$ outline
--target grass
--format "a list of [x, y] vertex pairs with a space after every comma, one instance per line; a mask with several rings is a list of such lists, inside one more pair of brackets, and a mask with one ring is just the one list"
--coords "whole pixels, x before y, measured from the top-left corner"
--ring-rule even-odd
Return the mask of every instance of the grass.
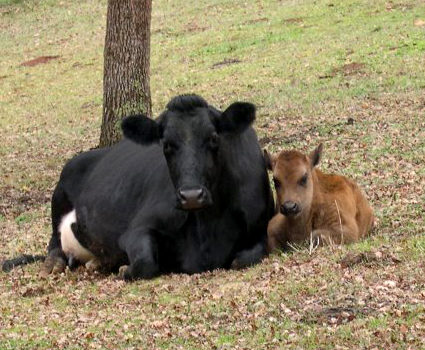
[[[248, 3], [225, 0], [178, 2], [159, 0], [153, 3], [151, 75], [153, 111], [157, 115], [173, 95], [193, 91], [205, 97], [211, 104], [223, 108], [236, 100], [252, 101], [259, 107], [256, 128], [262, 146], [274, 152], [282, 148], [312, 149], [321, 141], [326, 145], [321, 170], [342, 173], [358, 181], [375, 209], [378, 224], [371, 238], [347, 247], [319, 248], [310, 254], [306, 248], [291, 254], [275, 254], [256, 267], [243, 271], [217, 271], [193, 276], [173, 275], [127, 284], [112, 276], [88, 275], [84, 270], [69, 272], [42, 282], [37, 277], [38, 263], [0, 275], [0, 349], [100, 348], [207, 349], [285, 348], [320, 349], [422, 348], [425, 341], [424, 316], [424, 280], [425, 121], [425, 27], [414, 23], [424, 19], [425, 5], [421, 0], [374, 1], [356, 0], [252, 1]], [[102, 106], [103, 43], [105, 33], [106, 1], [0, 0], [0, 140], [0, 259], [23, 253], [44, 253], [50, 235], [49, 198], [64, 162], [78, 152], [98, 144]], [[346, 255], [378, 251], [383, 257], [372, 263], [362, 262], [343, 268], [340, 262]], [[42, 56], [61, 56], [44, 64], [26, 68], [21, 63]]]

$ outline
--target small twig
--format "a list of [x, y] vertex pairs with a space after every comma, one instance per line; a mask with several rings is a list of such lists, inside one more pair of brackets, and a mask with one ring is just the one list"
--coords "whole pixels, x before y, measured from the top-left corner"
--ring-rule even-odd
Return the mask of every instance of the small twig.
[[297, 252], [300, 252], [301, 250], [295, 246], [290, 242], [287, 243], [290, 248]]
[[310, 234], [309, 255], [311, 255], [316, 250], [320, 243], [320, 238], [319, 236], [315, 237], [317, 238], [317, 243], [315, 245], [315, 242], [316, 240], [313, 240], [313, 231], [311, 231]]
[[343, 234], [342, 222], [339, 209], [336, 199], [335, 202], [338, 214], [339, 221], [340, 225], [341, 235], [341, 244], [343, 244], [343, 237], [344, 239]]
[[312, 230], [310, 233], [310, 238], [309, 251], [309, 255], [311, 255], [312, 251], [313, 243], [313, 239]]

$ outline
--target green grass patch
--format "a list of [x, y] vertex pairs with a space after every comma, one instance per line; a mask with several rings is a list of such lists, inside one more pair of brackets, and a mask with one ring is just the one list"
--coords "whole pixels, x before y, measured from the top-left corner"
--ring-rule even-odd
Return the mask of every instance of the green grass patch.
[[[305, 349], [422, 347], [424, 341], [422, 294], [425, 285], [422, 262], [425, 251], [423, 234], [425, 157], [424, 108], [425, 71], [424, 58], [424, 28], [417, 19], [424, 20], [425, 6], [423, 1], [289, 1], [240, 2], [220, 0], [176, 3], [162, 0], [153, 3], [151, 69], [151, 87], [154, 115], [158, 115], [173, 95], [195, 91], [220, 109], [239, 99], [257, 104], [256, 128], [262, 147], [274, 152], [286, 147], [309, 151], [322, 141], [326, 147], [320, 169], [356, 179], [375, 209], [376, 227], [372, 236], [358, 243], [344, 247], [320, 248], [311, 252], [305, 246], [290, 254], [277, 252], [255, 267], [241, 271], [218, 271], [194, 276], [174, 275], [126, 284], [112, 276], [88, 275], [81, 269], [45, 280], [37, 278], [40, 262], [0, 275], [1, 349], [85, 349], [98, 346], [111, 350], [135, 347], [172, 349], [251, 348], [301, 348]], [[3, 56], [0, 65], [0, 175], [0, 259], [25, 253], [44, 254], [51, 235], [49, 198], [65, 162], [76, 153], [98, 145], [102, 108], [103, 49], [107, 2], [86, 0], [77, 2], [0, 0], [0, 50]], [[372, 264], [362, 262], [342, 268], [341, 261], [348, 254], [356, 255], [369, 252], [380, 252], [384, 258]], [[39, 56], [55, 56], [59, 58], [31, 67], [20, 65]]]

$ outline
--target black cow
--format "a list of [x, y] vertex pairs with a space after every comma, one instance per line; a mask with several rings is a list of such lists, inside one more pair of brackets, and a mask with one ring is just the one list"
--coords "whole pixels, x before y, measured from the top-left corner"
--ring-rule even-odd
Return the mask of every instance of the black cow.
[[236, 102], [222, 112], [207, 104], [205, 100], [195, 95], [182, 95], [172, 99], [156, 121], [142, 116], [130, 116], [123, 121], [122, 128], [126, 139], [111, 148], [88, 151], [77, 156], [66, 164], [52, 197], [52, 220], [53, 232], [42, 272], [46, 274], [63, 270], [67, 264], [72, 265], [76, 262], [86, 263], [115, 272], [121, 265], [130, 265], [122, 274], [125, 279], [151, 278], [163, 273], [173, 272], [196, 273], [218, 268], [245, 267], [259, 262], [266, 253], [267, 224], [274, 211], [273, 199], [261, 150], [254, 130], [250, 126], [255, 118], [255, 107], [248, 103]]

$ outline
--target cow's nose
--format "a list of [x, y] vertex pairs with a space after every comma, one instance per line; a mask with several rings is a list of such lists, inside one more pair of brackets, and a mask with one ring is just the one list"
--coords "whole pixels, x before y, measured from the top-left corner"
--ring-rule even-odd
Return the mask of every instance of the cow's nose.
[[292, 201], [286, 201], [282, 204], [280, 208], [281, 213], [286, 216], [289, 216], [298, 214], [300, 211], [298, 204]]
[[199, 189], [194, 189], [184, 190], [180, 189], [179, 191], [179, 195], [181, 200], [199, 200], [202, 198], [204, 191], [202, 188], [197, 188]]
[[178, 199], [180, 203], [182, 208], [186, 210], [200, 209], [206, 205], [206, 191], [201, 186], [200, 188], [180, 189], [177, 192]]

